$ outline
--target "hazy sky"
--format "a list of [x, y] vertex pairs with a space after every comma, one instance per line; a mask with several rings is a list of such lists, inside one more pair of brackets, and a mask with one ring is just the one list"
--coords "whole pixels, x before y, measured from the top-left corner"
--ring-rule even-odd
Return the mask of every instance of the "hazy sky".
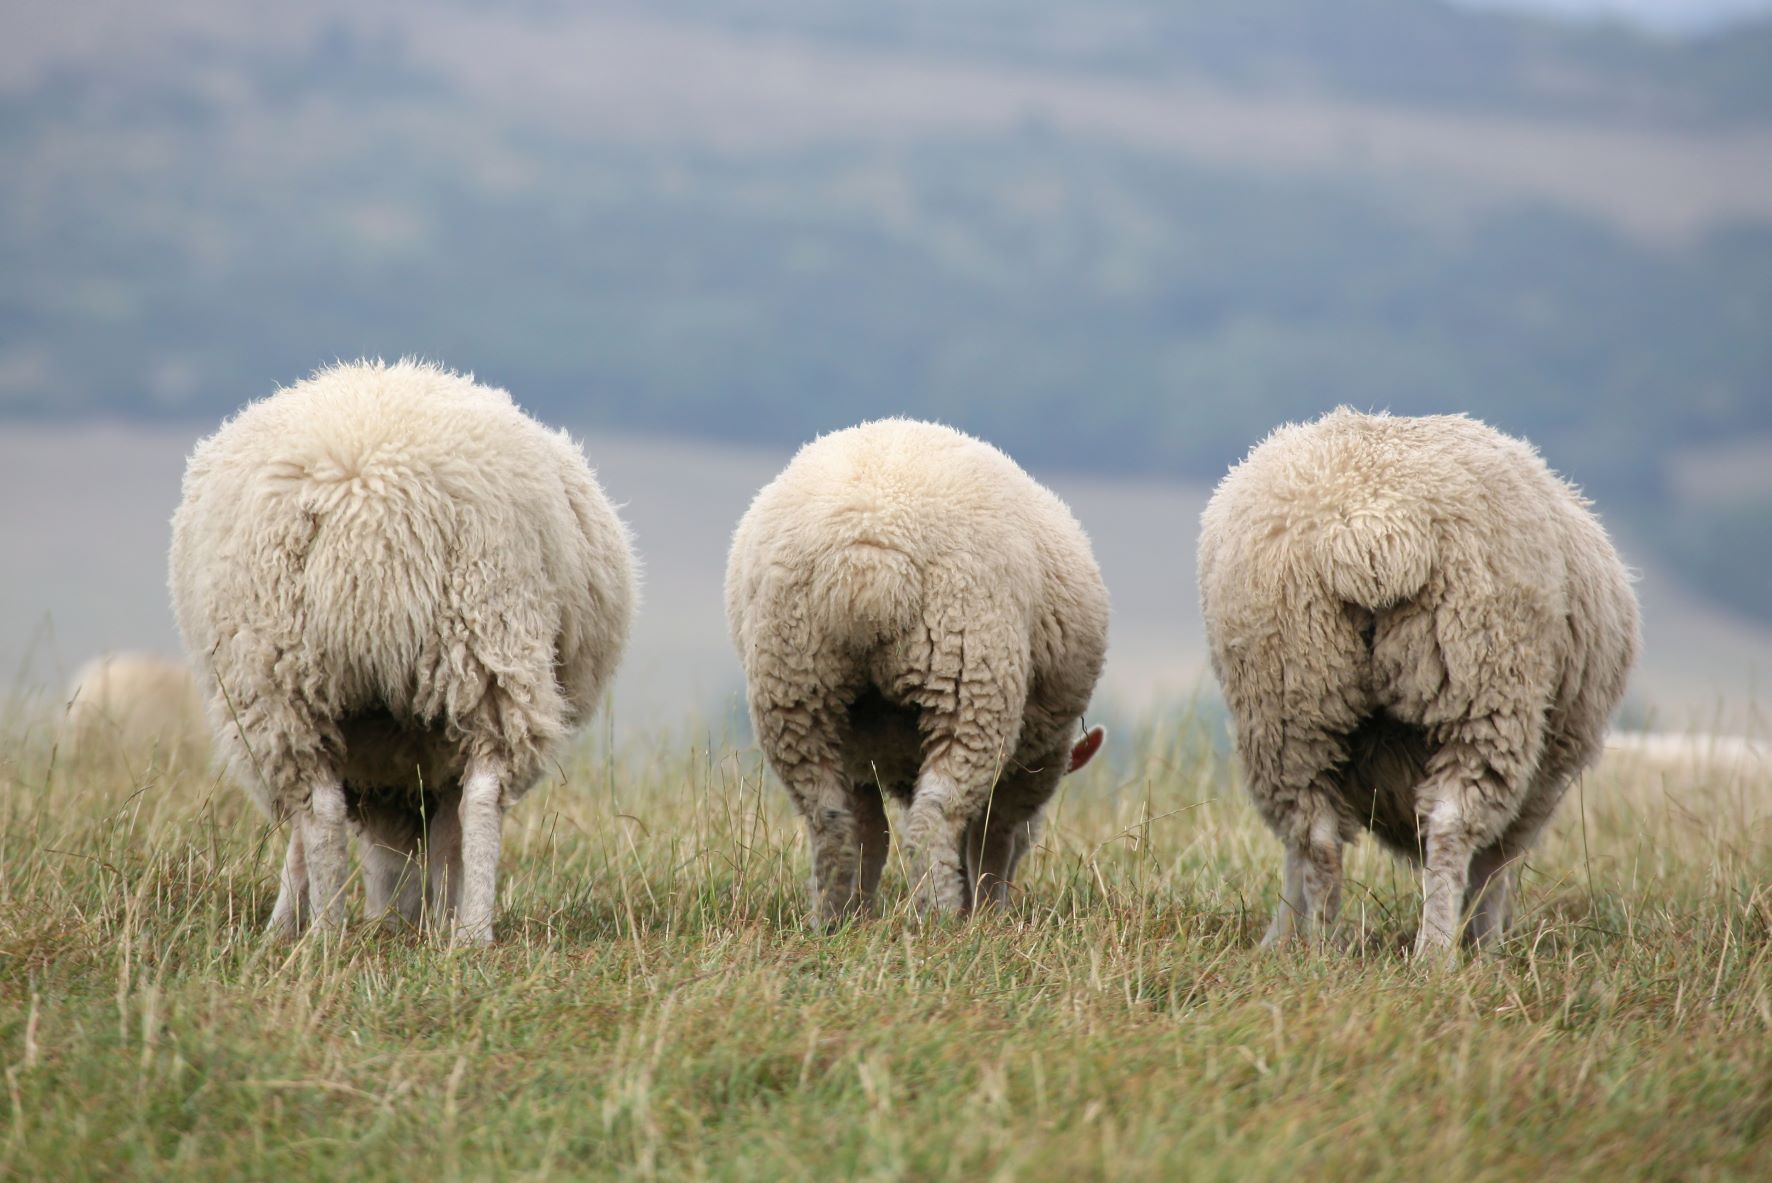
[[1695, 32], [1715, 28], [1732, 20], [1772, 13], [1772, 0], [1458, 0], [1472, 7], [1488, 7], [1560, 13], [1583, 17], [1619, 17], [1656, 30], [1672, 32]]

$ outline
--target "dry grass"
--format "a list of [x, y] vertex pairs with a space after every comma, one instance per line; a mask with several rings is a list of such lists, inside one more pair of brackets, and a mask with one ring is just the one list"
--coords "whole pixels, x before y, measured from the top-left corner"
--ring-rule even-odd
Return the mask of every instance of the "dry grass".
[[920, 928], [903, 913], [900, 870], [887, 917], [819, 936], [801, 922], [805, 853], [778, 788], [761, 784], [755, 756], [717, 740], [587, 745], [508, 824], [500, 946], [471, 953], [357, 926], [342, 939], [282, 944], [263, 938], [282, 841], [204, 771], [135, 751], [57, 764], [47, 733], [18, 708], [0, 741], [0, 1178], [299, 1178], [631, 1176], [677, 1178], [1261, 1178], [1299, 1167], [1330, 1177], [1772, 1178], [1772, 785], [1741, 771], [1623, 762], [1589, 776], [1528, 871], [1518, 934], [1504, 952], [1446, 972], [1403, 957], [1419, 906], [1409, 874], [1364, 846], [1351, 864], [1352, 953], [1266, 955], [1253, 947], [1276, 889], [1278, 856], [1201, 725], [1184, 717], [1119, 740], [1119, 768], [1096, 767], [1068, 787], [1014, 907], [968, 924]]

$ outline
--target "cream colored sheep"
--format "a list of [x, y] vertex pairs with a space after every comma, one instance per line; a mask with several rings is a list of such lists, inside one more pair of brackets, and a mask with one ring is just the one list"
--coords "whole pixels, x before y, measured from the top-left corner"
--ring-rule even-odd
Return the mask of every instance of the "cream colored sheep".
[[[196, 447], [172, 531], [171, 590], [180, 631], [203, 680], [211, 723], [234, 776], [274, 818], [294, 822], [272, 929], [342, 925], [347, 823], [361, 831], [369, 909], [415, 920], [426, 900], [437, 924], [452, 914], [458, 940], [491, 941], [502, 811], [532, 787], [559, 741], [591, 712], [623, 652], [637, 591], [628, 536], [575, 443], [526, 417], [505, 393], [430, 365], [409, 362], [336, 365], [249, 407]], [[420, 848], [429, 850], [430, 882], [418, 883]]]
[[1204, 512], [1199, 548], [1201, 601], [1215, 671], [1225, 691], [1250, 792], [1287, 851], [1282, 898], [1268, 942], [1326, 929], [1338, 912], [1343, 844], [1368, 829], [1397, 852], [1424, 863], [1424, 910], [1416, 950], [1450, 947], [1467, 910], [1471, 940], [1497, 940], [1508, 923], [1510, 879], [1574, 776], [1598, 755], [1638, 647], [1638, 609], [1626, 570], [1582, 496], [1551, 472], [1531, 446], [1462, 416], [1396, 418], [1340, 409], [1313, 423], [1277, 429], [1223, 480]]
[[1731, 784], [1747, 788], [1772, 786], [1772, 744], [1759, 738], [1728, 734], [1612, 731], [1608, 736], [1600, 767], [1609, 785], [1622, 784], [1638, 788], [1657, 786], [1670, 790], [1701, 784]]
[[999, 450], [945, 426], [892, 418], [836, 432], [805, 446], [783, 472], [759, 493], [736, 530], [725, 579], [729, 626], [745, 670], [750, 708], [761, 747], [806, 821], [812, 851], [814, 910], [824, 923], [872, 900], [885, 864], [889, 837], [881, 789], [909, 802], [905, 833], [910, 872], [923, 910], [950, 912], [1005, 895], [1018, 861], [1033, 840], [1033, 824], [1064, 773], [1085, 763], [1102, 743], [1100, 727], [1079, 738], [1079, 723], [1103, 666], [1109, 602], [1087, 539], [1068, 509]]
[[190, 669], [183, 661], [148, 653], [120, 652], [97, 657], [79, 669], [71, 683], [60, 739], [63, 755], [71, 759], [90, 758], [101, 752], [119, 753], [131, 757], [153, 755], [163, 763], [200, 767], [207, 757], [209, 743], [202, 707]]

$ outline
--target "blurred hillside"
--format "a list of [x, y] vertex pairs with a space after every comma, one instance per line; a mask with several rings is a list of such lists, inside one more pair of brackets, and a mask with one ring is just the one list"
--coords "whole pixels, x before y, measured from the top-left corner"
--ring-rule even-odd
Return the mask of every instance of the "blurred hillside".
[[785, 2], [674, 0], [629, 4], [314, 4], [261, 9], [210, 0], [6, 6], [0, 81], [0, 418], [211, 419], [336, 355], [428, 353], [509, 387], [538, 414], [566, 421], [778, 445], [870, 415], [904, 412], [960, 423], [1042, 467], [1211, 480], [1275, 423], [1345, 402], [1409, 413], [1464, 409], [1533, 439], [1668, 565], [1719, 604], [1772, 620], [1772, 23], [1682, 41], [1415, 0], [1202, 0]]

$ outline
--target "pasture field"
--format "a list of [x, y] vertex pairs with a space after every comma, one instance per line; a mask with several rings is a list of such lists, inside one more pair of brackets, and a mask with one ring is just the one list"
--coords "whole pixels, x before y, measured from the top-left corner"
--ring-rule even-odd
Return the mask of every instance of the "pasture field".
[[1772, 784], [1739, 768], [1618, 756], [1571, 791], [1556, 827], [1527, 869], [1515, 936], [1502, 951], [1447, 970], [1405, 957], [1419, 907], [1412, 875], [1365, 843], [1350, 862], [1345, 953], [1256, 949], [1277, 889], [1279, 850], [1250, 811], [1210, 725], [1186, 713], [1110, 739], [1111, 756], [1066, 784], [1013, 905], [967, 922], [922, 926], [905, 910], [902, 865], [889, 872], [885, 916], [823, 936], [803, 921], [806, 852], [782, 792], [761, 777], [756, 754], [717, 734], [644, 741], [591, 736], [507, 821], [499, 946], [466, 951], [356, 923], [343, 937], [280, 944], [263, 936], [283, 845], [236, 792], [199, 766], [169, 765], [151, 751], [58, 753], [40, 714], [20, 705], [0, 725], [0, 1177], [24, 1179], [664, 1178], [669, 1179], [1163, 1179], [1344, 1178], [1772, 1179]]

